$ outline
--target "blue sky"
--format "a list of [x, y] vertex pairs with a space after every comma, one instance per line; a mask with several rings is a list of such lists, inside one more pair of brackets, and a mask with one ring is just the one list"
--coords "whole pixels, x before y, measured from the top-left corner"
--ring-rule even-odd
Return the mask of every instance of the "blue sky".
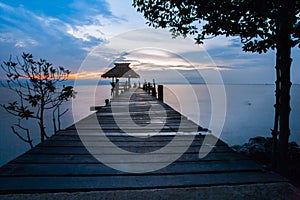
[[[10, 56], [17, 56], [24, 52], [30, 52], [37, 58], [45, 58], [56, 65], [61, 65], [70, 69], [74, 73], [79, 73], [78, 78], [96, 78], [111, 66], [114, 60], [131, 61], [134, 69], [143, 74], [148, 78], [157, 74], [161, 75], [161, 79], [168, 80], [170, 69], [183, 74], [188, 74], [186, 77], [194, 80], [195, 70], [201, 71], [206, 70], [216, 70], [220, 72], [225, 83], [273, 83], [275, 73], [274, 64], [274, 52], [260, 55], [242, 52], [239, 38], [230, 38], [220, 37], [206, 41], [204, 45], [195, 45], [191, 38], [184, 39], [182, 38], [172, 39], [168, 31], [151, 29], [146, 26], [143, 16], [135, 11], [131, 5], [131, 1], [117, 0], [110, 1], [100, 0], [66, 0], [62, 1], [34, 0], [29, 1], [13, 0], [0, 1], [0, 61], [6, 61]], [[294, 83], [300, 83], [300, 70], [298, 66], [300, 62], [300, 50], [293, 49], [292, 79]]]

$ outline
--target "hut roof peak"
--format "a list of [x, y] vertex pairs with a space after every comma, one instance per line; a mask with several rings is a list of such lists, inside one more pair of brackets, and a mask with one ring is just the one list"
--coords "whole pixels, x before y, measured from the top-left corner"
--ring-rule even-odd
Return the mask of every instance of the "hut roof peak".
[[130, 63], [126, 62], [116, 62], [114, 67], [105, 73], [101, 75], [101, 77], [106, 78], [139, 78], [140, 76], [133, 70], [129, 67]]
[[114, 63], [116, 66], [119, 65], [127, 65], [128, 66], [132, 63], [126, 62], [118, 62]]

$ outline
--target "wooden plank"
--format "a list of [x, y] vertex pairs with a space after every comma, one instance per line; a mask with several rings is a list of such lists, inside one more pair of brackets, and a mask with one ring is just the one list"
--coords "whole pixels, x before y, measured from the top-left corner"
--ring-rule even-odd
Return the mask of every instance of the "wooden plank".
[[[119, 150], [114, 146], [113, 147], [109, 146], [102, 146], [104, 147], [98, 146], [45, 146], [39, 146], [39, 149], [33, 151], [30, 153], [42, 153], [46, 151], [53, 153], [63, 153], [68, 152], [73, 153], [80, 152], [86, 152], [86, 147], [91, 152], [95, 154], [118, 154]], [[157, 151], [163, 147], [157, 146], [144, 146], [143, 148], [138, 146], [120, 146], [118, 147], [122, 149], [126, 152], [141, 153], [147, 153], [152, 152], [154, 155], [156, 150]], [[166, 152], [166, 154], [170, 154], [171, 153], [175, 154], [179, 153], [183, 153], [186, 148], [184, 145], [182, 146], [168, 146], [168, 152]], [[224, 152], [228, 152], [232, 151], [228, 148], [224, 146], [214, 147], [207, 146], [206, 148], [212, 148], [211, 152], [223, 153]], [[189, 153], [195, 153], [199, 152], [200, 148], [199, 146], [191, 146], [184, 152]], [[66, 149], [70, 149], [69, 151]]]
[[[122, 154], [117, 152], [121, 151], [115, 147], [96, 147], [92, 146], [88, 148], [88, 150], [84, 147], [62, 147], [58, 146], [48, 147], [49, 146], [44, 147], [38, 146], [30, 151], [31, 154], [87, 154], [88, 152], [92, 152], [93, 154], [110, 155], [117, 154], [124, 155], [129, 154], [126, 152], [139, 153], [148, 153], [152, 152], [156, 155], [155, 151], [161, 149], [160, 147], [146, 147], [142, 148], [136, 147], [123, 147], [124, 152]], [[170, 146], [172, 147], [168, 147], [168, 152], [163, 152], [159, 154], [178, 154], [183, 153], [186, 148], [185, 146], [179, 147], [178, 146], [174, 147]], [[231, 150], [226, 147], [222, 146], [218, 147], [220, 148], [212, 148], [211, 152], [216, 152], [221, 153], [226, 152], [230, 152]], [[199, 152], [199, 147], [190, 147], [184, 152], [189, 153], [195, 153]]]
[[[140, 133], [142, 132], [140, 131], [142, 130], [132, 129], [125, 129], [123, 130], [117, 127], [107, 128], [102, 128], [98, 126], [93, 127], [89, 126], [91, 127], [71, 127], [67, 129], [74, 130], [80, 130], [84, 131], [89, 130], [102, 131], [106, 133], [112, 133], [110, 132], [121, 133], [125, 133], [124, 131], [131, 133]], [[160, 128], [155, 129], [155, 128], [144, 129], [144, 132], [141, 133], [143, 133], [154, 133], [171, 132], [175, 132], [176, 130], [177, 129], [168, 128], [170, 127], [166, 127], [162, 129]], [[182, 133], [183, 131], [189, 130], [190, 132], [190, 129], [180, 129]], [[199, 132], [201, 131], [200, 129]], [[193, 132], [195, 132], [194, 130]]]
[[[96, 136], [94, 141], [89, 139], [81, 138], [84, 140], [48, 140], [46, 141], [42, 144], [36, 145], [40, 147], [62, 146], [69, 147], [69, 146], [78, 147], [88, 146], [101, 147], [105, 147], [112, 146], [109, 144], [113, 143], [118, 146], [121, 147], [159, 147], [161, 148], [167, 145], [169, 146], [176, 147], [181, 147], [190, 144], [189, 146], [193, 147], [208, 146], [218, 148], [228, 148], [227, 145], [223, 145], [221, 142], [219, 145], [215, 145], [208, 142], [202, 143], [205, 141], [201, 140], [195, 140], [191, 142], [187, 140], [179, 140], [175, 139], [171, 141], [172, 140], [152, 141], [154, 140], [147, 141], [147, 139], [144, 139], [140, 138], [141, 140], [140, 141], [128, 140], [129, 141], [123, 140], [116, 140], [110, 139], [108, 136], [107, 140], [102, 140], [96, 141], [97, 137]], [[83, 144], [82, 142], [84, 142], [84, 146]]]
[[132, 132], [160, 132], [164, 131], [169, 130], [171, 133], [174, 128], [176, 132], [192, 132], [201, 131], [205, 131], [207, 130], [200, 127], [188, 126], [176, 126], [164, 125], [163, 127], [158, 125], [156, 126], [150, 125], [152, 126], [139, 126], [139, 128], [137, 128], [129, 126], [119, 126], [115, 125], [96, 124], [83, 125], [85, 124], [82, 125], [76, 125], [68, 127], [68, 129], [84, 129], [88, 130], [95, 129], [95, 130], [99, 129], [106, 130], [104, 129], [115, 130], [126, 130], [126, 132], [130, 132], [132, 129], [133, 131]]
[[144, 124], [144, 123], [148, 124], [150, 123], [154, 125], [157, 124], [162, 125], [160, 124], [168, 125], [172, 125], [193, 126], [197, 127], [199, 126], [190, 121], [184, 120], [171, 120], [159, 118], [151, 118], [153, 119], [148, 118], [147, 120], [138, 118], [132, 118], [128, 119], [124, 118], [120, 118], [102, 119], [98, 119], [94, 118], [92, 119], [85, 120], [78, 122], [80, 123], [76, 123], [76, 125], [89, 124], [95, 124], [110, 125], [110, 126], [119, 124], [128, 125], [128, 122], [134, 121], [135, 123], [140, 124]]
[[[34, 164], [47, 163], [92, 163], [96, 164], [100, 162], [95, 158], [88, 152], [80, 154], [73, 154], [69, 153], [65, 154], [50, 154], [50, 152], [43, 154], [26, 154], [16, 159], [11, 161], [10, 163], [22, 163], [26, 164], [31, 163], [31, 164], [36, 163]], [[199, 153], [186, 153], [181, 156], [176, 162], [192, 162], [196, 161], [201, 163], [202, 162], [220, 161], [229, 160], [241, 160], [250, 159], [243, 156], [233, 152], [226, 152], [222, 153], [210, 153], [206, 155], [203, 158], [199, 159]], [[121, 161], [116, 160], [109, 163], [120, 163]], [[103, 157], [105, 159], [113, 156], [108, 154], [106, 158], [104, 154]], [[139, 162], [138, 157], [135, 162], [137, 163]], [[150, 159], [147, 163], [152, 163]], [[127, 157], [124, 154], [124, 159], [123, 160]], [[169, 160], [164, 158], [164, 161]], [[133, 163], [135, 161], [130, 161]]]
[[[84, 144], [79, 140], [50, 140], [44, 142], [44, 143], [37, 145], [40, 147], [84, 147], [82, 146], [91, 147], [107, 147], [111, 146], [111, 142], [102, 141], [98, 141], [88, 140], [88, 141], [84, 139]], [[175, 147], [179, 147], [186, 146], [186, 142], [184, 140], [174, 141], [170, 143], [171, 140], [159, 141], [128, 141], [124, 140], [122, 141], [110, 141], [112, 142], [116, 145], [121, 148], [124, 147], [140, 147], [138, 148], [147, 147], [157, 147], [161, 148], [167, 145], [170, 146]], [[203, 144], [196, 140], [192, 142], [189, 146], [191, 147], [195, 147], [206, 146], [210, 146], [212, 145]], [[223, 145], [217, 145], [218, 149], [229, 149], [227, 146]]]
[[[9, 164], [4, 167], [0, 169], [0, 177], [11, 176], [72, 176], [78, 175], [82, 176], [86, 175], [87, 176], [112, 175], [127, 174], [127, 173], [113, 169], [101, 163], [78, 163], [64, 164], [66, 163], [58, 164], [49, 163], [43, 164], [24, 164]], [[226, 160], [224, 161], [198, 162], [176, 162], [169, 165], [166, 162], [167, 167], [154, 172], [150, 172], [150, 174], [173, 174], [196, 173], [210, 173], [214, 172], [218, 173], [222, 172], [245, 171], [262, 171], [261, 166], [249, 160]], [[123, 167], [128, 164], [120, 163], [122, 164], [113, 164], [111, 165], [117, 168]], [[133, 163], [141, 167], [149, 165], [149, 163]]]
[[0, 177], [1, 192], [17, 192], [28, 191], [32, 192], [51, 191], [72, 191], [89, 190], [128, 189], [147, 189], [154, 188], [177, 187], [208, 186], [239, 184], [266, 183], [279, 182], [287, 182], [281, 178], [272, 173], [256, 172], [241, 172], [237, 173], [222, 173], [200, 174], [192, 174], [166, 175], [162, 176], [158, 175], [137, 175], [117, 176], [119, 175], [111, 176], [78, 176], [74, 177], [64, 176], [60, 177], [56, 176], [52, 177], [47, 176], [43, 177]]
[[166, 115], [175, 116], [181, 116], [180, 113], [173, 111], [143, 111], [141, 110], [140, 112], [136, 111], [128, 111], [124, 110], [124, 111], [116, 109], [112, 112], [99, 112], [98, 111], [97, 116], [132, 116], [132, 117], [140, 115], [157, 115], [157, 117], [162, 117]]
[[[156, 151], [166, 146], [164, 145], [159, 146], [157, 145], [142, 145], [142, 143], [137, 143], [137, 145], [128, 145], [122, 141], [122, 145], [117, 143], [105, 143], [105, 145], [100, 146], [96, 144], [89, 145], [89, 142], [85, 145], [80, 144], [74, 145], [70, 142], [69, 144], [65, 143], [64, 145], [58, 145], [49, 143], [48, 144], [39, 144], [36, 148], [31, 150], [30, 153], [36, 153], [40, 151], [41, 153], [47, 151], [55, 153], [57, 149], [57, 153], [64, 152], [76, 152], [80, 153], [81, 150], [84, 154], [87, 150], [87, 148], [94, 153], [100, 153], [104, 154], [108, 153], [113, 153], [118, 152], [117, 147], [130, 152], [143, 153]], [[191, 153], [196, 153], [200, 151], [200, 145], [190, 145], [186, 151], [186, 145], [181, 145], [183, 144], [178, 145], [171, 143], [173, 144], [168, 144], [168, 151], [174, 153], [182, 152]], [[205, 145], [201, 145], [202, 151], [206, 149], [211, 152], [214, 153], [232, 152], [232, 150], [226, 146], [217, 146]]]
[[[137, 137], [115, 136], [107, 136], [87, 135], [79, 136], [74, 133], [74, 135], [68, 135], [58, 134], [53, 136], [47, 140], [46, 141], [46, 142], [55, 141], [63, 141], [67, 142], [78, 141], [78, 142], [82, 140], [89, 142], [89, 141], [98, 142], [102, 142], [107, 140], [107, 137], [110, 141], [115, 142], [122, 142], [126, 143], [139, 142], [146, 142], [150, 143], [161, 142], [168, 142], [172, 140], [173, 136], [166, 137], [160, 136], [154, 136], [145, 138]], [[203, 143], [204, 137], [190, 136], [186, 135], [186, 136], [183, 135], [178, 138], [175, 140], [179, 142], [181, 141], [183, 142], [191, 139], [191, 137], [194, 137], [194, 142], [198, 142], [200, 146]], [[227, 144], [220, 140], [215, 139], [217, 140], [217, 141], [215, 145], [218, 146], [222, 145], [223, 146], [227, 146]], [[208, 138], [209, 140], [209, 135]]]
[[[99, 119], [100, 117], [100, 119], [105, 117], [106, 118], [112, 117], [115, 116], [111, 113], [104, 113], [102, 114], [97, 112], [96, 115]], [[183, 119], [187, 120], [187, 118], [183, 116], [181, 116], [178, 114], [172, 114], [174, 115], [169, 114], [168, 117], [168, 119], [180, 119], [185, 120]], [[155, 119], [157, 118], [158, 119], [162, 118], [160, 117], [162, 116], [154, 116], [153, 114], [152, 118]], [[126, 115], [124, 114], [123, 114], [122, 117]], [[125, 114], [128, 115], [128, 114], [129, 113]]]
[[[172, 140], [175, 135], [176, 135], [178, 140], [189, 140], [192, 138], [191, 137], [198, 141], [203, 141], [204, 139], [205, 138], [209, 140], [215, 140], [224, 144], [226, 144], [213, 135], [209, 134], [205, 135], [192, 133], [193, 134], [182, 134], [174, 132], [170, 132], [170, 134], [158, 134], [151, 137], [147, 137], [147, 141], [157, 141]], [[99, 140], [103, 137], [108, 137], [111, 139], [109, 140], [118, 141], [142, 141], [146, 139], [144, 138], [135, 137], [131, 136], [127, 135], [128, 136], [122, 135], [100, 135], [98, 131], [90, 130], [86, 130], [84, 136], [82, 137], [87, 137], [98, 138]], [[51, 137], [79, 137], [78, 132], [75, 130], [63, 130], [56, 134]]]
[[110, 129], [112, 130], [117, 129], [136, 130], [142, 132], [146, 132], [147, 130], [151, 130], [170, 129], [175, 129], [186, 130], [190, 130], [185, 132], [194, 132], [198, 130], [202, 130], [202, 128], [197, 126], [195, 127], [187, 126], [163, 125], [165, 126], [155, 125], [151, 124], [151, 126], [141, 126], [134, 128], [136, 127], [128, 126], [121, 126], [106, 124], [80, 124], [75, 126], [78, 129], [96, 129], [100, 127], [103, 129]]
[[[122, 122], [118, 121], [116, 124], [116, 122], [104, 121], [98, 122], [78, 123], [71, 127], [77, 126], [75, 127], [82, 127], [82, 128], [91, 126], [99, 128], [100, 127], [104, 129], [107, 128], [119, 128], [119, 127], [123, 129], [132, 129], [134, 128], [143, 130], [145, 127], [145, 129], [154, 128], [158, 129], [163, 127], [172, 128], [177, 128], [175, 129], [181, 128], [190, 129], [192, 130], [203, 129], [202, 127], [193, 125], [194, 124], [188, 123], [172, 123], [166, 122], [166, 123], [161, 121], [155, 122], [152, 123], [149, 119], [149, 121], [138, 121], [134, 119], [126, 122]], [[135, 127], [130, 126], [129, 122], [134, 124]], [[195, 131], [191, 131], [189, 132], [193, 132]]]

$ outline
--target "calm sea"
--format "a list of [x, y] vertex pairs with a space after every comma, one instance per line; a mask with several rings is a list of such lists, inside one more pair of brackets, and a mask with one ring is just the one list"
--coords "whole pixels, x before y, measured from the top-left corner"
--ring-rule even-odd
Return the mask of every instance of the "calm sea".
[[[274, 85], [225, 85], [226, 97], [226, 113], [224, 126], [220, 137], [230, 145], [246, 143], [249, 138], [257, 136], [270, 136], [270, 130], [273, 124]], [[206, 85], [165, 85], [164, 92], [165, 102], [195, 122], [203, 127], [208, 127], [210, 123], [213, 104]], [[110, 86], [98, 86], [94, 92], [94, 86], [77, 86], [76, 90], [78, 93], [75, 103], [76, 111], [72, 112], [72, 101], [68, 102], [64, 105], [64, 109], [69, 109], [68, 113], [62, 118], [63, 128], [67, 127], [74, 123], [74, 119], [81, 119], [90, 114], [90, 106], [95, 105], [103, 105], [105, 99], [110, 97]], [[12, 133], [10, 126], [18, 121], [13, 117], [0, 108], [0, 126], [1, 130], [0, 139], [0, 166], [6, 163], [29, 149], [28, 145], [23, 142]], [[291, 104], [292, 108], [290, 125], [292, 134], [290, 140], [300, 142], [300, 85], [293, 85], [291, 91]], [[5, 88], [0, 87], [0, 94], [2, 94], [0, 101], [1, 104], [15, 100], [16, 96]], [[52, 118], [50, 114], [47, 126], [49, 136], [53, 129], [51, 122]], [[39, 133], [32, 131], [32, 138], [37, 145], [39, 139]], [[37, 130], [37, 126], [31, 121], [26, 124], [33, 130]]]

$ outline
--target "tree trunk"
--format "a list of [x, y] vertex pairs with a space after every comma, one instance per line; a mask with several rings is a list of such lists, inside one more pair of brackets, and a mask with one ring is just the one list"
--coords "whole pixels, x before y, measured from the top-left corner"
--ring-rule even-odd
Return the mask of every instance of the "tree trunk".
[[39, 122], [40, 130], [41, 142], [44, 142], [46, 137], [46, 139], [50, 138], [47, 136], [44, 124], [44, 110], [45, 112], [44, 105], [44, 101], [41, 101], [41, 109]]
[[291, 63], [290, 52], [291, 48], [289, 47], [283, 47], [287, 50], [282, 54], [281, 66], [282, 84], [280, 100], [280, 115], [279, 119], [280, 123], [279, 122], [280, 127], [279, 136], [279, 163], [278, 168], [280, 172], [285, 173], [287, 168], [288, 156], [288, 144], [290, 133], [289, 123], [290, 111], [291, 111], [290, 104], [290, 89], [291, 85], [290, 78], [290, 69]]
[[290, 79], [291, 57], [291, 40], [290, 36], [291, 32], [291, 24], [289, 21], [290, 14], [289, 13], [293, 5], [283, 1], [279, 10], [279, 17], [278, 15], [279, 20], [277, 50], [277, 57], [280, 70], [281, 80], [280, 108], [279, 123], [279, 151], [278, 168], [279, 172], [283, 173], [287, 173], [288, 151], [288, 144], [290, 133], [289, 125], [290, 109], [291, 111], [290, 104], [290, 91], [291, 83]]
[[276, 98], [274, 107], [275, 109], [274, 121], [274, 125], [272, 131], [272, 136], [273, 140], [272, 149], [271, 163], [273, 171], [274, 169], [275, 171], [277, 167], [278, 157], [278, 140], [279, 130], [278, 132], [279, 125], [280, 103], [281, 85], [281, 80], [279, 63], [278, 59], [279, 57], [280, 56], [276, 55], [276, 83], [275, 81], [276, 87], [275, 94]]
[[45, 138], [45, 134], [44, 119], [44, 109], [42, 105], [41, 107], [40, 120], [39, 124], [40, 128], [40, 134], [41, 142], [44, 142]]

